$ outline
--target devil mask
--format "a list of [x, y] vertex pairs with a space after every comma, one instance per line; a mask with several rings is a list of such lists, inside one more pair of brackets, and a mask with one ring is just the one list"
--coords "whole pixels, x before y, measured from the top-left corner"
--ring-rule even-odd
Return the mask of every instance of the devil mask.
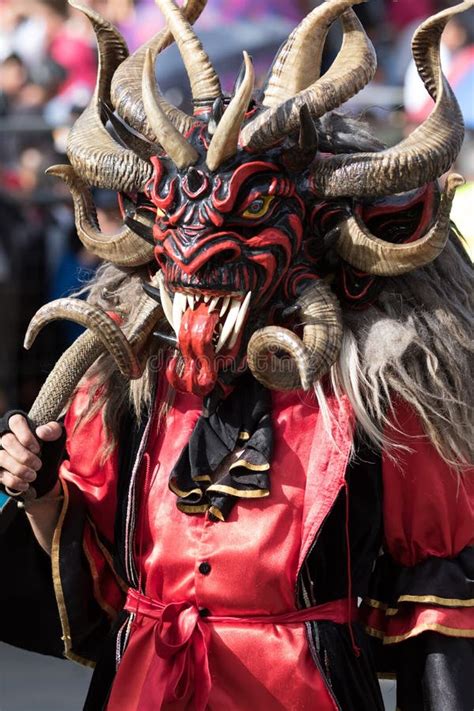
[[[247, 54], [231, 97], [223, 96], [218, 78], [191, 25], [201, 13], [206, 0], [191, 0], [181, 9], [170, 0], [157, 0], [168, 27], [130, 57], [119, 32], [90, 8], [75, 5], [90, 18], [98, 40], [100, 64], [95, 96], [70, 133], [68, 152], [71, 166], [55, 166], [50, 172], [65, 179], [73, 194], [78, 234], [89, 251], [124, 268], [157, 263], [159, 287], [154, 290], [172, 330], [163, 336], [177, 347], [166, 369], [171, 383], [179, 389], [206, 396], [218, 386], [224, 391], [247, 366], [261, 383], [273, 389], [308, 388], [327, 372], [338, 356], [342, 337], [340, 275], [355, 274], [366, 284], [426, 265], [440, 254], [448, 239], [450, 206], [460, 176], [449, 176], [437, 213], [425, 233], [405, 244], [382, 240], [371, 232], [357, 207], [359, 203], [417, 189], [436, 179], [450, 167], [460, 148], [463, 135], [462, 116], [440, 68], [439, 40], [446, 21], [472, 4], [466, 1], [429, 19], [418, 29], [412, 45], [419, 73], [436, 104], [428, 120], [394, 148], [341, 151], [324, 132], [325, 118], [372, 79], [376, 66], [373, 48], [351, 7], [363, 0], [329, 0], [318, 7], [293, 31], [276, 58], [263, 90], [255, 93], [253, 65]], [[155, 77], [155, 59], [173, 40], [177, 42], [190, 80], [195, 111], [192, 117], [171, 106], [160, 93]], [[90, 194], [90, 185], [116, 190], [121, 196], [125, 227], [113, 238], [101, 235]], [[339, 54], [326, 74], [320, 76], [321, 57], [328, 28], [339, 19], [345, 36]]]

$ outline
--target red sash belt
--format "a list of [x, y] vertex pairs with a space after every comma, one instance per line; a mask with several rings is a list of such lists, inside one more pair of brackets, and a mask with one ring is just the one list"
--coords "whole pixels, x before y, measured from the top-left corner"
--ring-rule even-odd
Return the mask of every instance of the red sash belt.
[[188, 698], [192, 688], [194, 692], [193, 707], [197, 711], [205, 711], [211, 688], [211, 678], [208, 660], [208, 650], [210, 638], [209, 623], [258, 624], [289, 624], [324, 620], [342, 624], [352, 622], [356, 617], [357, 611], [356, 600], [350, 605], [348, 599], [341, 599], [313, 607], [280, 614], [255, 616], [221, 616], [213, 615], [199, 609], [190, 602], [176, 602], [165, 604], [129, 588], [125, 609], [131, 613], [155, 620], [155, 630], [154, 634], [156, 654], [163, 662], [156, 667], [156, 677], [153, 684], [155, 693], [153, 701], [153, 708], [160, 709], [163, 703], [177, 701]]

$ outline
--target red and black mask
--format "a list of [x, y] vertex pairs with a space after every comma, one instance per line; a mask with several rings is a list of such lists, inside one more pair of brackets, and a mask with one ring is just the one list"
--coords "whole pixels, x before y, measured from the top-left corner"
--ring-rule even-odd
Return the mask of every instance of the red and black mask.
[[[243, 154], [229, 161], [227, 169], [213, 174], [202, 161], [179, 174], [171, 161], [154, 159], [155, 175], [145, 191], [156, 209], [156, 222], [153, 229], [155, 255], [163, 276], [161, 294], [163, 307], [177, 338], [180, 355], [172, 359], [167, 373], [175, 387], [204, 395], [213, 389], [220, 374], [225, 384], [243, 368], [247, 343], [252, 332], [268, 323], [278, 305], [283, 306], [288, 298], [288, 274], [301, 257], [306, 210], [295, 184], [276, 162]], [[202, 146], [203, 156], [207, 154], [208, 142], [203, 131], [198, 130], [194, 141]]]
[[[91, 10], [83, 9], [92, 22], [98, 38], [101, 64], [95, 97], [70, 134], [68, 153], [72, 166], [54, 170], [70, 185], [76, 203], [76, 221], [80, 238], [91, 251], [125, 268], [156, 262], [159, 268], [157, 297], [174, 333], [163, 334], [177, 347], [168, 365], [168, 375], [174, 387], [205, 396], [218, 385], [224, 390], [247, 365], [258, 380], [272, 389], [308, 388], [331, 368], [339, 353], [342, 336], [341, 302], [355, 306], [369, 302], [386, 277], [402, 274], [429, 263], [442, 251], [448, 237], [449, 209], [459, 177], [450, 177], [438, 210], [434, 190], [422, 188], [449, 168], [462, 142], [462, 120], [454, 97], [442, 77], [439, 61], [439, 37], [450, 16], [466, 8], [465, 2], [423, 24], [414, 36], [414, 52], [419, 71], [436, 104], [428, 122], [394, 148], [383, 150], [358, 138], [353, 144], [346, 134], [351, 125], [332, 112], [362, 88], [372, 78], [376, 66], [373, 48], [351, 7], [359, 0], [329, 0], [316, 8], [293, 32], [276, 58], [262, 92], [255, 93], [252, 63], [247, 54], [232, 96], [223, 96], [217, 75], [191, 27], [205, 3], [191, 0], [181, 10], [170, 0], [157, 0], [169, 27], [130, 58], [117, 30]], [[195, 109], [191, 117], [166, 102], [155, 81], [155, 58], [174, 39], [178, 45], [189, 76]], [[93, 211], [87, 185], [116, 189], [122, 196], [125, 225], [120, 234], [108, 239], [101, 235]], [[330, 69], [320, 77], [320, 58], [329, 26], [340, 18], [345, 38], [339, 54]], [[104, 128], [107, 118], [112, 125], [115, 138]], [[390, 195], [408, 193], [402, 201]], [[391, 223], [398, 224], [392, 236]]]

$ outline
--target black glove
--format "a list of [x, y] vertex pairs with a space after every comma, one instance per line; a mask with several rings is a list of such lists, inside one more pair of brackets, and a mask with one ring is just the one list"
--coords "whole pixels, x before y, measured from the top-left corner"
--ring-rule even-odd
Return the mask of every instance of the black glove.
[[[41, 448], [40, 456], [43, 465], [37, 474], [37, 477], [32, 486], [36, 492], [36, 497], [40, 498], [53, 489], [58, 479], [59, 466], [65, 457], [65, 450], [66, 434], [64, 428], [62, 434], [58, 440], [50, 442], [46, 442], [36, 439]], [[0, 418], [0, 437], [7, 433], [11, 432], [8, 424], [11, 417], [18, 414], [24, 417], [27, 421], [31, 431], [35, 436], [35, 428], [25, 412], [20, 410], [10, 410]], [[3, 491], [5, 491], [4, 487], [0, 484]]]

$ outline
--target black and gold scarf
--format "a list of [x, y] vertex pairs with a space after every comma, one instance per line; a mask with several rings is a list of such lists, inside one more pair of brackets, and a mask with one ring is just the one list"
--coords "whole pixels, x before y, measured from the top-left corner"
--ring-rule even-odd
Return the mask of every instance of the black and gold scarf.
[[[271, 418], [271, 393], [250, 375], [246, 374], [239, 378], [233, 391], [227, 398], [219, 402], [213, 412], [208, 412], [211, 399], [205, 399], [203, 411], [196, 424], [188, 443], [183, 449], [179, 458], [170, 475], [169, 487], [178, 496], [177, 505], [181, 511], [190, 514], [208, 511], [211, 519], [225, 521], [238, 498], [261, 498], [269, 495], [269, 471], [273, 442]], [[224, 460], [239, 447], [244, 451], [230, 466], [228, 471], [214, 482], [214, 475]]]

